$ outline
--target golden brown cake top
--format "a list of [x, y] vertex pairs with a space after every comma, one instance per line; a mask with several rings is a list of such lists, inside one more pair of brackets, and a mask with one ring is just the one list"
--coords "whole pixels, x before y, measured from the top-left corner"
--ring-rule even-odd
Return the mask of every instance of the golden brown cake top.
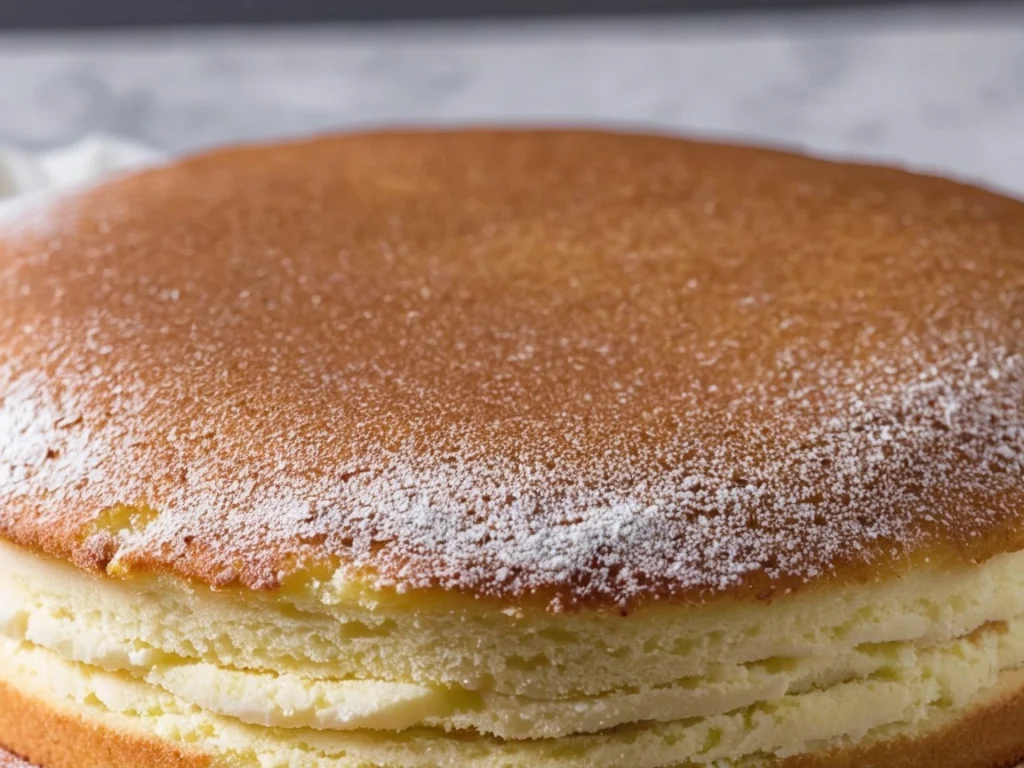
[[4, 216], [0, 247], [0, 535], [86, 566], [165, 572], [218, 584], [270, 589], [303, 564], [335, 561], [383, 588], [437, 589], [561, 609], [774, 594], [815, 582], [898, 572], [928, 558], [979, 559], [1024, 545], [1024, 204], [978, 189], [889, 169], [832, 163], [764, 150], [598, 132], [458, 131], [351, 135], [280, 146], [224, 150], [107, 183], [93, 190], [23, 204]]

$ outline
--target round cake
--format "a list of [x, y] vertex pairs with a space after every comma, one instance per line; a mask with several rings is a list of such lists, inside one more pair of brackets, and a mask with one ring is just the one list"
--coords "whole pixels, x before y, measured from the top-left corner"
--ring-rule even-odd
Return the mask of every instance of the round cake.
[[0, 213], [0, 746], [43, 768], [557, 768], [1003, 768], [1024, 756], [1024, 204], [969, 186], [894, 170], [662, 137], [582, 131], [468, 130], [381, 132], [213, 152], [71, 192], [28, 199]]

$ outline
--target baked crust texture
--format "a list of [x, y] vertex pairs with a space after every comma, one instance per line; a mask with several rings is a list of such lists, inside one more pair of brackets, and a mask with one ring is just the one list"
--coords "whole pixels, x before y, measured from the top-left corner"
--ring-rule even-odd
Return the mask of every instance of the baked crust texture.
[[632, 609], [648, 602], [768, 598], [815, 583], [877, 579], [930, 561], [973, 562], [1024, 547], [1024, 361], [1024, 204], [980, 189], [891, 169], [829, 162], [772, 151], [659, 137], [580, 131], [468, 130], [347, 135], [285, 145], [221, 150], [59, 197], [25, 202], [0, 223], [0, 535], [23, 546], [119, 575], [156, 571], [220, 586], [272, 589], [304, 569], [340, 568], [376, 589], [431, 590], [557, 610]]

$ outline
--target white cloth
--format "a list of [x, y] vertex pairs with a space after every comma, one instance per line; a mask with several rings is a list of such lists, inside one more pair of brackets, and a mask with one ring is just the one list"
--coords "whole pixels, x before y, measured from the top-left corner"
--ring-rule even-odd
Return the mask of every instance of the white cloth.
[[37, 153], [32, 153], [15, 147], [0, 145], [0, 200], [24, 194], [87, 183], [117, 172], [155, 163], [164, 158], [160, 152], [137, 143], [106, 135], [93, 135], [64, 147]]

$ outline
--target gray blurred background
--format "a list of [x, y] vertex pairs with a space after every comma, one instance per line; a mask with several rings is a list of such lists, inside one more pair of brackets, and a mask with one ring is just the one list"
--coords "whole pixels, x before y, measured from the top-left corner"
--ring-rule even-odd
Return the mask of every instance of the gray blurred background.
[[392, 124], [543, 123], [625, 126], [799, 147], [818, 153], [864, 158], [953, 174], [1024, 195], [1024, 2], [935, 2], [899, 3], [642, 0], [526, 0], [499, 2], [380, 0], [289, 0], [184, 1], [158, 0], [0, 0], [0, 142], [31, 149], [56, 146], [97, 132], [124, 136], [176, 153], [218, 144]]
[[[183, 0], [173, 1], [105, 0], [4, 0], [0, 5], [0, 25], [22, 28], [85, 27], [132, 25], [254, 23], [286, 23], [339, 20], [349, 21], [412, 19], [507, 18], [537, 16], [582, 15], [586, 16], [713, 12], [840, 6], [892, 6], [893, 0], [709, 0], [437, 0], [422, 0]], [[945, 4], [972, 6], [972, 0], [946, 0]]]

